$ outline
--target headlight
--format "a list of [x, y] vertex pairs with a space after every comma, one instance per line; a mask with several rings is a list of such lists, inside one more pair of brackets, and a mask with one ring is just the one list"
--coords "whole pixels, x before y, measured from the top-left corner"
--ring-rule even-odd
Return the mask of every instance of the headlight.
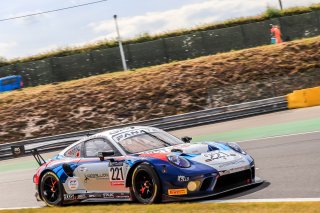
[[228, 142], [227, 145], [234, 150], [242, 154], [246, 155], [247, 153], [236, 143], [232, 142]]
[[175, 165], [179, 167], [186, 168], [190, 167], [191, 166], [190, 162], [186, 159], [182, 157], [175, 155], [168, 155], [167, 157], [168, 161]]

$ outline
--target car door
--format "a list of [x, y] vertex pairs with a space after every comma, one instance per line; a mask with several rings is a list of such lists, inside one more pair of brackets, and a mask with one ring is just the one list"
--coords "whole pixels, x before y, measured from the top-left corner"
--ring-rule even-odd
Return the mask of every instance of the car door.
[[[83, 151], [84, 158], [81, 159], [78, 164], [79, 165], [75, 172], [87, 192], [88, 193], [111, 192], [126, 192], [130, 191], [125, 187], [125, 181], [126, 167], [123, 161], [118, 159], [122, 157], [120, 153], [106, 138], [95, 138], [84, 142]], [[98, 156], [98, 152], [106, 152], [111, 150], [115, 151], [113, 156], [106, 157], [102, 161]]]

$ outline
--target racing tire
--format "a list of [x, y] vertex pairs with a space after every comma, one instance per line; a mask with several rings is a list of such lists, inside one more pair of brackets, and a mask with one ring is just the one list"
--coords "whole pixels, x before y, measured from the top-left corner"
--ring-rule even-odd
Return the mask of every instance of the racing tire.
[[62, 184], [61, 184], [59, 179], [55, 173], [51, 172], [47, 172], [42, 176], [40, 184], [40, 194], [43, 201], [49, 206], [62, 206], [63, 204], [63, 189]]
[[132, 199], [133, 201], [137, 201], [144, 204], [149, 204], [156, 203], [160, 202], [161, 198], [161, 187], [159, 178], [157, 174], [151, 166], [147, 164], [139, 164], [135, 169], [132, 176]]

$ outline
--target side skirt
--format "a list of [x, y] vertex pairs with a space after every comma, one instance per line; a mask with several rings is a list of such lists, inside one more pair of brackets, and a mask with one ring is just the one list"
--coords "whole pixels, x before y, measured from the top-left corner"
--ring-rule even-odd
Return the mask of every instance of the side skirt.
[[70, 204], [82, 202], [116, 202], [123, 201], [127, 202], [132, 200], [131, 197], [130, 193], [114, 192], [107, 192], [103, 193], [96, 193], [76, 194], [64, 194], [64, 204]]

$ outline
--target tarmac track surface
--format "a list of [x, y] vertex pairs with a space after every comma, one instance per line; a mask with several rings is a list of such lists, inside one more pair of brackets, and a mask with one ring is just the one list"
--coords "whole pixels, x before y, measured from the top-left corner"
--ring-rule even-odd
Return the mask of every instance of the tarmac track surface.
[[[257, 176], [267, 181], [259, 186], [214, 198], [216, 200], [224, 200], [229, 199], [233, 200], [246, 199], [303, 198], [320, 198], [320, 186], [319, 182], [320, 172], [319, 166], [320, 162], [320, 131], [313, 132], [287, 135], [265, 138], [266, 139], [245, 140], [241, 142], [241, 146], [254, 157], [257, 169]], [[19, 168], [19, 169], [0, 173], [0, 208], [36, 207], [45, 205], [41, 202], [36, 202], [34, 195], [34, 186], [31, 180], [36, 168]], [[271, 119], [276, 117], [280, 123], [281, 118], [285, 121], [294, 119], [301, 120], [301, 114], [311, 118], [320, 115], [320, 107], [308, 109], [304, 109], [287, 112], [276, 113], [233, 121], [210, 125], [196, 127], [189, 129], [181, 130], [173, 132], [176, 136], [191, 135], [189, 136], [213, 133], [215, 128], [221, 130], [221, 128], [227, 129], [229, 127], [234, 128], [237, 123], [244, 128], [245, 122], [252, 126], [254, 121], [260, 125], [265, 122], [271, 123], [276, 121]], [[0, 162], [0, 167], [4, 165], [30, 161], [31, 157], [27, 157]], [[212, 198], [201, 200], [199, 202], [211, 202]], [[45, 159], [51, 156], [55, 153], [47, 153]]]

